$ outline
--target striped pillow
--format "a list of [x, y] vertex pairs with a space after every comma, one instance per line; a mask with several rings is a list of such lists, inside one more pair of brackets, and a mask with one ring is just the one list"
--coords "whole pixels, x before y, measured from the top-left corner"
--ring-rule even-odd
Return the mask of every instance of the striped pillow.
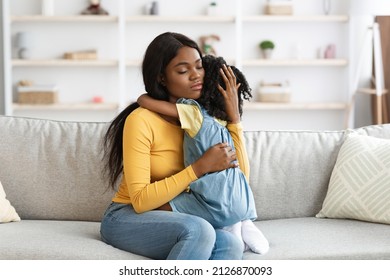
[[2, 185], [0, 181], [0, 223], [5, 223], [15, 221], [19, 221], [21, 220], [15, 209], [11, 204], [6, 198], [6, 195]]
[[380, 223], [390, 224], [390, 140], [354, 134], [350, 134], [342, 145], [334, 168], [331, 176], [328, 191], [321, 210], [316, 216], [319, 218], [345, 218]]

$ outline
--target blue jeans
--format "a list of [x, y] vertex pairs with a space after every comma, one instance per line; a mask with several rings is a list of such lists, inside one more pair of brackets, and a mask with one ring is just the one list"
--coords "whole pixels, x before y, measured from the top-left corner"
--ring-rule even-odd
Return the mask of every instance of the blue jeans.
[[103, 241], [117, 248], [130, 252], [154, 259], [186, 260], [229, 259], [242, 259], [243, 253], [243, 245], [237, 238], [229, 232], [219, 229], [215, 229], [205, 220], [196, 216], [181, 213], [165, 211], [150, 211], [140, 214], [135, 213], [131, 205], [116, 203], [112, 203], [108, 208], [105, 213], [101, 223], [101, 236]]

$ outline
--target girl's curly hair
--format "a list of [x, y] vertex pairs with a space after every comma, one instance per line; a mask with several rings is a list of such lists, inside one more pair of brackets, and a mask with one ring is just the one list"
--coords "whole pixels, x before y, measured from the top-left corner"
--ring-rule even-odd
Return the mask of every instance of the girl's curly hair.
[[[219, 91], [216, 84], [220, 84], [225, 90], [225, 84], [219, 71], [226, 62], [222, 57], [217, 57], [210, 55], [206, 55], [202, 58], [202, 62], [205, 72], [202, 95], [197, 101], [205, 108], [209, 115], [222, 120], [229, 121], [228, 117], [225, 111], [225, 104], [223, 96]], [[250, 87], [245, 77], [241, 71], [234, 66], [230, 66], [236, 76], [237, 84], [241, 82], [241, 84], [238, 90], [239, 112], [240, 116], [242, 116], [243, 110], [243, 100], [249, 100], [252, 96]]]

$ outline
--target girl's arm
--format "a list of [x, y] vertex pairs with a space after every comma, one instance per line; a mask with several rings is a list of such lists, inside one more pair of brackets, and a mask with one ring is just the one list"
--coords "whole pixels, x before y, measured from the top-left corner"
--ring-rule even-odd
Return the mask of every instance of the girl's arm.
[[142, 95], [138, 97], [137, 102], [140, 106], [154, 112], [168, 116], [172, 117], [179, 118], [178, 111], [176, 106], [177, 105], [166, 101], [158, 100], [151, 97], [147, 94], [142, 94]]

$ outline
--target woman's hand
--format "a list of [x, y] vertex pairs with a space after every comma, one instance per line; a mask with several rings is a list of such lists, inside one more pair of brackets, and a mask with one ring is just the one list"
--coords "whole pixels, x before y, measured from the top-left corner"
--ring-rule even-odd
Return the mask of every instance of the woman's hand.
[[233, 71], [230, 66], [222, 65], [224, 66], [220, 69], [220, 73], [225, 83], [226, 90], [218, 84], [218, 89], [223, 96], [225, 101], [225, 110], [229, 119], [229, 123], [239, 123], [240, 119], [238, 99], [238, 89], [241, 85], [236, 83], [236, 78]]
[[224, 170], [228, 168], [238, 167], [236, 160], [237, 159], [236, 154], [232, 149], [227, 143], [220, 143], [211, 147], [203, 154], [201, 158], [200, 158], [191, 165], [195, 173], [198, 178], [202, 177], [205, 173], [215, 172]]

